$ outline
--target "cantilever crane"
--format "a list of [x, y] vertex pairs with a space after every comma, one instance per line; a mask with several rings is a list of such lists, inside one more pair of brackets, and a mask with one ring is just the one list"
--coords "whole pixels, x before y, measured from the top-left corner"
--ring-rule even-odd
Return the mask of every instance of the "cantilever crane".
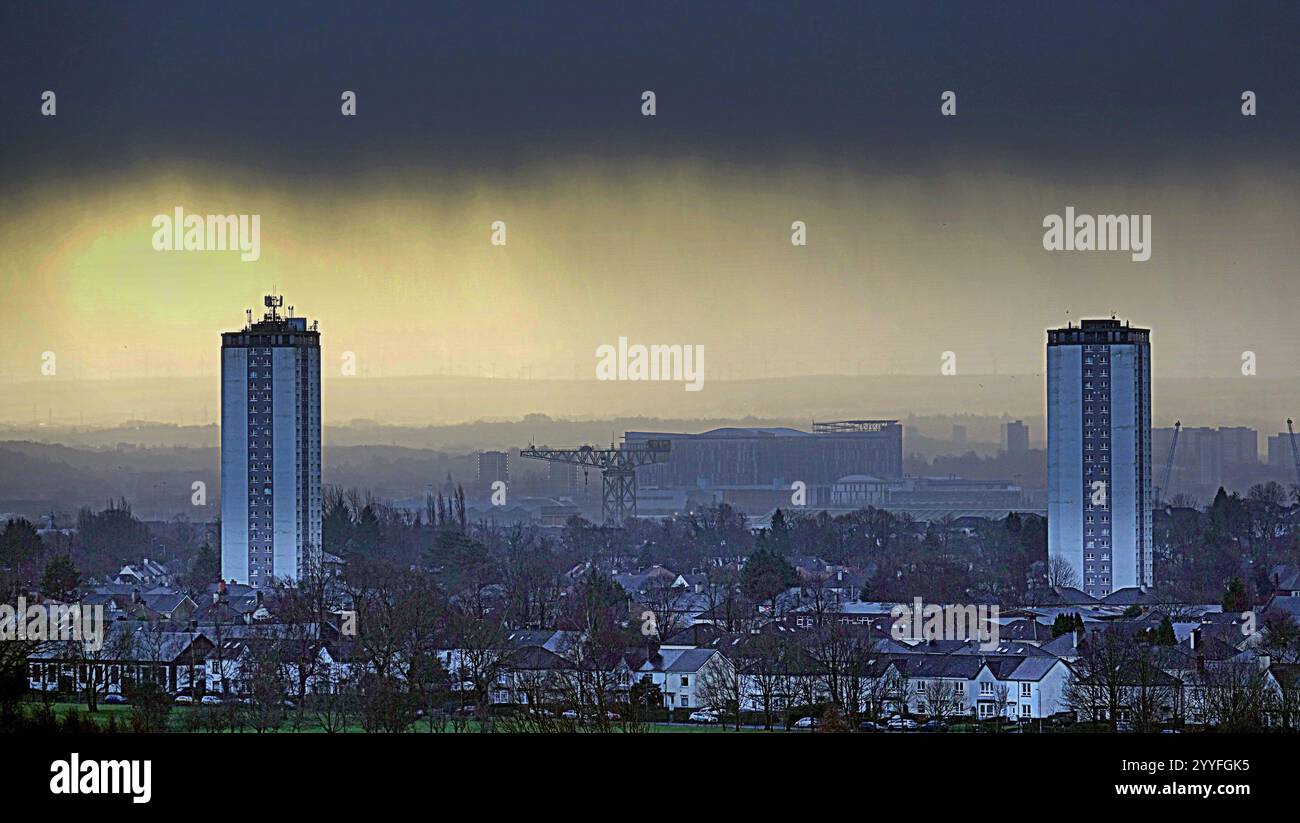
[[1293, 421], [1288, 417], [1287, 421], [1289, 437], [1297, 476], [1297, 486], [1300, 487], [1300, 448], [1297, 447], [1296, 436], [1293, 427]]
[[602, 475], [602, 516], [605, 522], [622, 525], [626, 518], [636, 514], [636, 467], [663, 462], [668, 458], [671, 440], [659, 439], [638, 443], [628, 443], [617, 449], [612, 443], [608, 450], [587, 445], [574, 449], [557, 449], [531, 446], [520, 450], [520, 457], [598, 468]]
[[1177, 444], [1181, 426], [1181, 421], [1176, 421], [1170, 448], [1163, 474], [1162, 485], [1157, 488], [1154, 496], [1157, 505], [1165, 503], [1164, 495], [1167, 495], [1170, 485]]

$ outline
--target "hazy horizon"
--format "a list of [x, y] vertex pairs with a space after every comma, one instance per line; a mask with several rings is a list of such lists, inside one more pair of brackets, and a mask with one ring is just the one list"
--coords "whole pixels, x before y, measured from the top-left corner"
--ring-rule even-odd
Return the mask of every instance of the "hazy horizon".
[[[326, 421], [362, 418], [409, 424], [516, 418], [533, 412], [565, 417], [874, 417], [953, 413], [1042, 415], [1046, 329], [1111, 314], [1151, 330], [1156, 423], [1264, 424], [1300, 410], [1293, 291], [1300, 255], [1300, 93], [1284, 79], [1294, 60], [1286, 7], [1233, 16], [1196, 4], [1183, 9], [1175, 37], [1162, 10], [1119, 4], [1087, 11], [1016, 4], [970, 15], [962, 4], [872, 9], [837, 4], [816, 15], [768, 7], [743, 16], [692, 6], [690, 27], [674, 27], [663, 10], [594, 9], [579, 28], [559, 27], [545, 10], [517, 9], [488, 21], [467, 8], [366, 26], [386, 47], [363, 56], [352, 49], [353, 8], [323, 5], [330, 25], [297, 40], [292, 13], [248, 6], [249, 27], [208, 9], [168, 9], [187, 23], [161, 39], [143, 7], [90, 9], [49, 4], [16, 17], [0, 60], [0, 109], [8, 112], [0, 224], [0, 422], [218, 419], [220, 333], [237, 329], [272, 291], [320, 328]], [[1081, 214], [1150, 216], [1150, 260], [1137, 263], [1127, 251], [1067, 252], [1044, 249], [1044, 219], [1072, 208]], [[597, 350], [618, 342], [703, 348], [703, 386], [596, 380]], [[155, 215], [258, 215], [257, 260], [229, 251], [155, 251]], [[58, 91], [58, 115], [41, 116], [39, 89]], [[80, 37], [78, 50], [48, 48], [53, 30]], [[342, 116], [341, 91], [356, 92], [356, 116]], [[1242, 116], [1243, 89], [1257, 95], [1258, 114]], [[956, 92], [956, 117], [940, 112], [944, 90]], [[656, 115], [642, 115], [644, 90], [656, 93]], [[1106, 10], [1122, 11], [1126, 26], [1110, 26]], [[1200, 387], [1164, 381], [1212, 378]], [[791, 242], [798, 222], [807, 245]]]
[[[1041, 375], [989, 375], [932, 378], [918, 375], [836, 376], [711, 381], [704, 392], [684, 392], [680, 384], [431, 376], [326, 378], [322, 387], [323, 423], [328, 430], [358, 423], [417, 428], [523, 421], [528, 415], [543, 415], [555, 421], [596, 422], [618, 419], [703, 420], [738, 422], [757, 419], [807, 428], [814, 420], [969, 416], [1030, 421], [1036, 442], [1044, 438], [1045, 397]], [[10, 383], [0, 395], [0, 427], [110, 428], [134, 421], [187, 426], [219, 424], [220, 383], [212, 378], [194, 378], [34, 381]], [[1237, 377], [1153, 379], [1153, 424], [1158, 427], [1181, 421], [1185, 427], [1249, 425], [1263, 436], [1285, 430], [1285, 420], [1300, 411], [1300, 378]]]

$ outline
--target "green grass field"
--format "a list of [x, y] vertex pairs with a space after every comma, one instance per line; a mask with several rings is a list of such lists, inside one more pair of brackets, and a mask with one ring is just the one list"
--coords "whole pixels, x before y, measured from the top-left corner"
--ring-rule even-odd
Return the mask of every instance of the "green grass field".
[[[99, 724], [101, 728], [108, 724], [110, 718], [115, 718], [118, 730], [129, 731], [131, 727], [131, 707], [127, 705], [116, 705], [100, 703], [95, 713], [90, 713], [84, 703], [58, 702], [50, 704], [56, 718], [61, 722], [69, 713], [76, 712], [83, 720], [89, 719]], [[733, 728], [714, 725], [673, 725], [665, 723], [653, 723], [641, 728], [644, 733], [697, 733], [729, 734], [736, 733]], [[173, 732], [188, 732], [187, 715], [201, 707], [179, 705], [172, 707], [169, 719], [169, 730]], [[275, 731], [281, 733], [297, 733], [320, 734], [326, 733], [309, 712], [296, 732], [289, 718]], [[476, 720], [468, 720], [459, 730], [469, 733], [476, 733], [483, 730]], [[430, 733], [429, 723], [418, 721], [411, 728], [412, 733]], [[785, 733], [785, 729], [777, 729], [770, 732], [761, 729], [741, 728], [741, 733]], [[363, 728], [358, 723], [351, 723], [342, 733], [364, 733]], [[458, 730], [452, 723], [446, 723], [442, 729], [442, 733], [453, 733]], [[241, 731], [245, 733], [256, 733], [256, 729], [246, 725]], [[610, 728], [615, 732], [625, 732], [624, 728], [616, 724]], [[29, 712], [37, 705], [31, 704]]]

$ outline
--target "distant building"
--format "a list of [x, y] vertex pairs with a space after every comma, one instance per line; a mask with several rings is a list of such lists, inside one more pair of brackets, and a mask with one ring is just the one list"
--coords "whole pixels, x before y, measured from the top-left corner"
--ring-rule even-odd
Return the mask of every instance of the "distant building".
[[[1179, 453], [1190, 459], [1191, 479], [1193, 484], [1201, 486], [1213, 486], [1219, 483], [1223, 473], [1222, 454], [1218, 432], [1214, 428], [1204, 427], [1183, 427], [1179, 442]], [[1186, 464], [1188, 460], [1176, 460], [1176, 467], [1179, 462]]]
[[509, 484], [509, 462], [508, 453], [501, 451], [483, 451], [478, 454], [477, 469], [477, 481], [479, 489], [484, 492], [489, 491], [493, 483], [500, 481]]
[[1272, 467], [1278, 467], [1290, 469], [1294, 465], [1294, 461], [1288, 432], [1282, 432], [1276, 435], [1270, 435], [1267, 439], [1267, 455], [1268, 465]]
[[945, 516], [959, 516], [983, 513], [1000, 518], [1010, 511], [1025, 511], [1027, 507], [1023, 491], [1019, 486], [999, 481], [973, 480], [954, 478], [909, 477], [898, 480], [886, 480], [866, 475], [850, 475], [838, 479], [831, 487], [830, 508], [853, 509], [871, 507], [908, 513], [920, 519]]
[[169, 586], [172, 582], [172, 575], [169, 569], [164, 565], [145, 558], [140, 564], [128, 564], [121, 569], [112, 581], [117, 584], [148, 587], [159, 586]]
[[1048, 555], [1066, 559], [1078, 579], [1074, 583], [1091, 596], [1102, 597], [1118, 588], [1153, 584], [1151, 522], [1151, 359], [1149, 331], [1111, 320], [1083, 320], [1080, 326], [1049, 330], [1047, 349], [1048, 470]]
[[1011, 455], [1029, 452], [1029, 427], [1021, 420], [1016, 420], [1003, 425], [1003, 446], [1007, 454]]
[[850, 508], [854, 509], [868, 507], [883, 508], [887, 502], [892, 483], [876, 477], [858, 474], [841, 477], [832, 485], [830, 501], [831, 506], [837, 508]]
[[1219, 427], [1221, 458], [1222, 462], [1225, 466], [1242, 465], [1254, 465], [1259, 462], [1258, 441], [1258, 431], [1247, 427]]
[[552, 461], [547, 463], [547, 489], [551, 494], [572, 499], [577, 497], [581, 484], [579, 477], [579, 465]]
[[841, 477], [853, 474], [867, 474], [886, 479], [902, 478], [902, 426], [895, 420], [854, 420], [815, 423], [811, 432], [788, 428], [723, 428], [697, 434], [629, 431], [624, 438], [629, 445], [657, 438], [672, 441], [668, 461], [637, 469], [638, 481], [642, 488], [706, 489], [724, 487], [740, 489], [783, 488], [788, 499], [791, 484], [801, 480], [809, 491], [809, 504], [814, 503], [813, 487], [828, 488]]
[[[1179, 435], [1170, 483], [1171, 490], [1162, 490], [1162, 496], [1169, 499], [1179, 494], [1189, 494], [1195, 497], [1210, 495], [1220, 486], [1231, 486], [1233, 478], [1239, 480], [1258, 465], [1258, 436], [1256, 430], [1245, 427], [1183, 427]], [[1174, 428], [1166, 427], [1152, 430], [1153, 457], [1157, 466], [1163, 466], [1168, 459], [1173, 440]]]
[[321, 412], [320, 337], [314, 322], [309, 329], [306, 319], [279, 313], [284, 298], [268, 296], [264, 302], [268, 310], [260, 322], [249, 322], [242, 331], [222, 333], [221, 488], [221, 572], [223, 580], [264, 588], [274, 579], [301, 579], [306, 569], [319, 562], [321, 550]]

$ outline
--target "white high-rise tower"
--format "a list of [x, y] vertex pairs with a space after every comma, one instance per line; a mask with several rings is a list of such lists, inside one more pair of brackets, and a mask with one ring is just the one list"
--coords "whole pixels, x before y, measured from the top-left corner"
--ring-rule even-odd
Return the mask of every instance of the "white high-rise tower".
[[263, 588], [273, 580], [301, 580], [305, 571], [319, 563], [321, 551], [321, 420], [320, 337], [314, 321], [309, 328], [305, 319], [293, 317], [293, 307], [282, 315], [283, 297], [266, 296], [264, 318], [253, 323], [251, 310], [244, 330], [222, 333], [221, 486], [222, 543], [221, 562], [222, 578]]
[[1048, 331], [1047, 360], [1048, 489], [1048, 557], [1063, 557], [1074, 571], [1075, 586], [1098, 598], [1120, 588], [1152, 585], [1151, 488], [1151, 373], [1150, 332], [1111, 320], [1083, 320], [1080, 325]]

